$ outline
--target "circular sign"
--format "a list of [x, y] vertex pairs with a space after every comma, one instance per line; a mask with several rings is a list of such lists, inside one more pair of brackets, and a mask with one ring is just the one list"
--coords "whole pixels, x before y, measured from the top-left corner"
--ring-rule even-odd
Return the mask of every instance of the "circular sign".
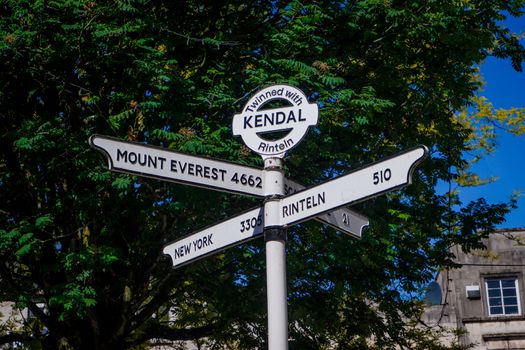
[[[247, 147], [263, 156], [283, 157], [285, 152], [296, 146], [306, 133], [309, 126], [316, 125], [318, 120], [318, 104], [310, 104], [302, 91], [294, 87], [286, 85], [274, 85], [259, 91], [253, 95], [244, 107], [242, 113], [234, 115], [232, 126], [233, 134], [241, 136]], [[290, 130], [286, 135], [276, 140], [268, 140], [260, 136], [266, 133]], [[278, 108], [263, 109], [271, 101], [282, 100], [286, 106]]]

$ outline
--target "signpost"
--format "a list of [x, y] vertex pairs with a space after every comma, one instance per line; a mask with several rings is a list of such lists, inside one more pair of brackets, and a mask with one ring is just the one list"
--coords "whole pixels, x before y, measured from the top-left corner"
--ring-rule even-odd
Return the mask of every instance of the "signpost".
[[[264, 159], [264, 171], [228, 162], [184, 154], [152, 146], [128, 142], [105, 136], [93, 135], [90, 139], [90, 145], [106, 155], [111, 170], [217, 190], [261, 197], [265, 197], [264, 206], [253, 209], [175, 241], [165, 246], [163, 252], [171, 257], [174, 267], [179, 267], [229, 247], [265, 235], [266, 244], [267, 294], [268, 312], [268, 345], [270, 350], [288, 350], [288, 333], [285, 248], [287, 227], [313, 218], [355, 237], [360, 237], [363, 227], [368, 225], [369, 219], [343, 206], [354, 204], [410, 184], [413, 170], [429, 153], [426, 147], [420, 146], [374, 163], [345, 175], [307, 189], [283, 175], [284, 155], [304, 137], [309, 127], [317, 124], [318, 108], [316, 104], [310, 104], [303, 92], [294, 87], [286, 85], [274, 85], [257, 92], [246, 104], [241, 113], [234, 116], [232, 127], [234, 135], [240, 135], [247, 146]], [[270, 139], [276, 132], [286, 135], [274, 140]], [[280, 102], [285, 106], [274, 108], [275, 104]], [[271, 101], [272, 108], [267, 108]]]
[[[266, 195], [263, 186], [265, 175], [263, 170], [238, 164], [185, 154], [158, 147], [124, 141], [115, 138], [99, 135], [92, 135], [89, 140], [91, 146], [106, 155], [109, 169], [114, 171], [137, 175], [156, 179], [222, 191], [262, 197]], [[320, 216], [317, 220], [336, 229], [360, 238], [363, 227], [368, 225], [368, 218], [348, 209], [343, 209]], [[302, 190], [303, 186], [291, 180], [285, 179], [285, 193], [293, 193]]]

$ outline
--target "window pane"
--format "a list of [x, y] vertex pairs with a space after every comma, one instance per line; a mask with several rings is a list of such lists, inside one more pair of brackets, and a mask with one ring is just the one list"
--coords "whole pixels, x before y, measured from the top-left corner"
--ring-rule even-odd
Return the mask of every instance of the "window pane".
[[493, 315], [503, 314], [503, 308], [501, 307], [490, 307], [490, 314]]
[[[514, 288], [510, 289], [510, 288], [506, 289], [503, 289], [503, 296], [516, 296], [516, 289]], [[489, 297], [490, 295], [490, 290], [489, 292]]]
[[486, 283], [487, 283], [487, 287], [490, 288], [498, 288], [500, 287], [499, 280], [487, 280]]
[[488, 292], [488, 296], [491, 297], [500, 297], [501, 295], [501, 293], [499, 289], [489, 289]]
[[515, 297], [506, 297], [502, 300], [504, 300], [504, 305], [515, 305], [519, 304], [517, 302], [517, 298]]
[[497, 306], [502, 305], [502, 301], [501, 298], [497, 297], [498, 298], [489, 298], [489, 304], [492, 306]]
[[518, 314], [518, 307], [516, 306], [506, 306], [505, 309], [505, 314]]
[[507, 288], [510, 287], [515, 288], [515, 280], [513, 279], [505, 279], [503, 280], [502, 281], [502, 286], [503, 288]]

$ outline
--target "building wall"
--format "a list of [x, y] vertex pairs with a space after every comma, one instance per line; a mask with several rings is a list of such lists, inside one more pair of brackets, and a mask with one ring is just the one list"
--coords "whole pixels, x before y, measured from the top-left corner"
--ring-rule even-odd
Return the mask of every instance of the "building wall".
[[[525, 241], [525, 229], [517, 229], [494, 232], [485, 240], [486, 250], [478, 250], [467, 253], [462, 252], [460, 248], [454, 247], [452, 251], [456, 256], [456, 261], [464, 266], [460, 268], [441, 272], [437, 279], [442, 291], [442, 303], [428, 308], [422, 320], [432, 325], [437, 325], [457, 328], [463, 330], [464, 334], [456, 339], [462, 345], [473, 344], [476, 350], [525, 349], [525, 243], [517, 244], [520, 239]], [[455, 340], [451, 338], [447, 342]]]
[[18, 328], [27, 318], [27, 310], [20, 310], [15, 308], [13, 302], [0, 302], [0, 325], [3, 331], [11, 329], [14, 330]]

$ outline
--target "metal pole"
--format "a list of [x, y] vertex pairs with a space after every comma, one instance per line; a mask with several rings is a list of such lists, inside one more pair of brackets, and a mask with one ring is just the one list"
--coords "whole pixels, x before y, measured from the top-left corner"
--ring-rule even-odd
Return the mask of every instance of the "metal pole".
[[286, 233], [279, 223], [279, 205], [278, 200], [284, 196], [284, 187], [283, 160], [280, 158], [268, 158], [264, 160], [265, 168], [265, 187], [266, 198], [264, 211], [265, 215], [266, 266], [267, 286], [268, 333], [268, 350], [288, 350], [288, 327], [286, 273], [286, 254], [285, 250], [286, 240]]

